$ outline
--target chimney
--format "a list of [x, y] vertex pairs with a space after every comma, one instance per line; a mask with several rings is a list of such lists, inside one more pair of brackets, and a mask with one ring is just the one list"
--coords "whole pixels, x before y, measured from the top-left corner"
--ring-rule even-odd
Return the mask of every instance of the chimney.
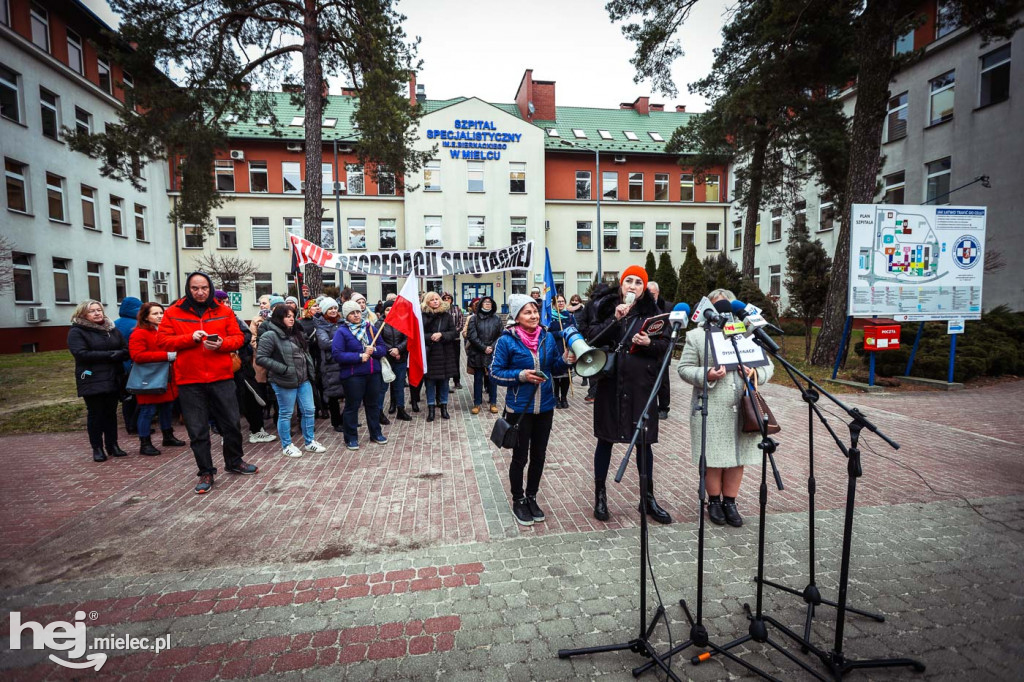
[[321, 94], [322, 98], [326, 99], [329, 93], [328, 82], [325, 78], [321, 84]]
[[654, 103], [650, 104], [650, 111], [664, 112], [664, 105], [662, 104], [652, 104]]
[[425, 91], [425, 86], [422, 84], [417, 84], [416, 89], [416, 93], [415, 97], [417, 102], [422, 103], [426, 101], [427, 97]]
[[642, 96], [639, 97], [633, 102], [632, 107], [636, 112], [642, 115], [649, 115], [650, 108], [649, 107], [649, 97]]
[[534, 113], [530, 111], [530, 105], [533, 100], [533, 88], [532, 69], [527, 69], [524, 73], [514, 98], [520, 115], [522, 119], [532, 122]]
[[303, 85], [299, 83], [282, 83], [282, 91], [285, 93], [303, 93]]
[[409, 71], [409, 100], [410, 104], [415, 105], [417, 100], [416, 97], [416, 92], [417, 88], [416, 81], [416, 75], [415, 71]]
[[350, 87], [343, 87], [341, 92], [342, 96], [351, 97], [357, 96], [357, 92], [356, 88]]
[[686, 105], [677, 105], [674, 110], [678, 113], [685, 113], [686, 111]]

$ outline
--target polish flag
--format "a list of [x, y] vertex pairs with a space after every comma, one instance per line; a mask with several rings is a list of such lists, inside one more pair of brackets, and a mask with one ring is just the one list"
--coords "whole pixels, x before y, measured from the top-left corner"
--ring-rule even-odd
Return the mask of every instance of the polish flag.
[[416, 386], [420, 384], [427, 369], [427, 363], [422, 313], [419, 303], [418, 288], [416, 279], [410, 275], [404, 284], [386, 318], [384, 322], [404, 334], [407, 338], [408, 362], [408, 375], [410, 384]]

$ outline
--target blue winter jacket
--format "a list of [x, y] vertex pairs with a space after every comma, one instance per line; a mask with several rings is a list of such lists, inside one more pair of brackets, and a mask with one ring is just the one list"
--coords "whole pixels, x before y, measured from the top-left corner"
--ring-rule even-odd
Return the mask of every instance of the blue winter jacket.
[[[135, 329], [137, 325], [137, 317], [143, 303], [138, 297], [127, 296], [121, 303], [119, 309], [119, 315], [118, 319], [114, 321], [114, 325], [128, 344], [132, 333]], [[129, 358], [123, 364], [126, 373], [131, 371], [132, 366], [132, 362]]]
[[[567, 373], [568, 368], [562, 357], [552, 333], [544, 331], [541, 336], [536, 357], [513, 331], [517, 328], [514, 326], [503, 331], [495, 346], [491, 368], [491, 374], [496, 384], [508, 387], [506, 395], [507, 410], [516, 413], [531, 413], [536, 414], [553, 410], [556, 405], [553, 389], [552, 377]], [[538, 385], [519, 382], [519, 375], [522, 370], [534, 370], [539, 369], [548, 376], [548, 380]]]
[[[368, 375], [381, 372], [381, 364], [380, 359], [386, 354], [386, 347], [382, 338], [378, 336], [375, 345], [374, 352], [369, 360], [363, 363], [360, 357], [365, 347], [353, 334], [346, 324], [341, 324], [335, 333], [331, 348], [332, 356], [339, 366], [339, 375], [342, 380], [350, 377]], [[370, 323], [364, 323], [368, 336], [372, 339], [375, 333], [375, 329]]]

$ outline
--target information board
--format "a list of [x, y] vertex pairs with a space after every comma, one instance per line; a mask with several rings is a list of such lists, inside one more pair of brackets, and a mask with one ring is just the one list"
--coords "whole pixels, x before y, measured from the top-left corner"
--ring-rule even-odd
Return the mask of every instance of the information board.
[[848, 315], [861, 318], [870, 317], [890, 318], [897, 321], [947, 320], [953, 318], [972, 320], [980, 319], [982, 308], [982, 289], [987, 208], [983, 207], [856, 204], [852, 208]]

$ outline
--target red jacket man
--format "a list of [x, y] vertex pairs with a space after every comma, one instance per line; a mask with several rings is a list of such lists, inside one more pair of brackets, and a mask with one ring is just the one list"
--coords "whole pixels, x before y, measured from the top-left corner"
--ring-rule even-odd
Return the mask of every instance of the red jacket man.
[[242, 460], [242, 440], [239, 422], [239, 411], [233, 378], [231, 352], [240, 348], [244, 341], [233, 311], [214, 300], [212, 280], [205, 273], [195, 272], [187, 278], [185, 296], [167, 308], [158, 331], [158, 344], [165, 350], [178, 352], [174, 367], [181, 408], [199, 471], [199, 482], [194, 490], [198, 495], [212, 490], [216, 469], [213, 465], [209, 435], [211, 418], [216, 424], [223, 438], [225, 466], [227, 471], [239, 474], [255, 474], [259, 468]]

